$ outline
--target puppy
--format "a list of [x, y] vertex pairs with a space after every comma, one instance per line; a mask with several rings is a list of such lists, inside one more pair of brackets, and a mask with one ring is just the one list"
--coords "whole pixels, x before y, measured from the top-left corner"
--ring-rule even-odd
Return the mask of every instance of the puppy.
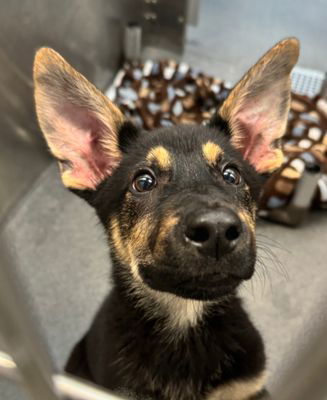
[[166, 400], [245, 400], [259, 397], [265, 388], [265, 356], [263, 342], [236, 294], [238, 285], [253, 275], [256, 259], [255, 222], [256, 209], [263, 178], [282, 165], [283, 155], [278, 143], [286, 128], [290, 99], [291, 71], [298, 58], [299, 46], [297, 39], [289, 38], [278, 43], [261, 58], [235, 86], [208, 126], [176, 126], [147, 132], [133, 126], [109, 100], [53, 50], [44, 47], [36, 53], [34, 72], [36, 110], [41, 128], [52, 153], [59, 163], [63, 183], [69, 189], [86, 200], [96, 211], [106, 232], [111, 253], [114, 288], [108, 295], [89, 330], [73, 351], [67, 365], [67, 371], [119, 393], [129, 393], [132, 398]]

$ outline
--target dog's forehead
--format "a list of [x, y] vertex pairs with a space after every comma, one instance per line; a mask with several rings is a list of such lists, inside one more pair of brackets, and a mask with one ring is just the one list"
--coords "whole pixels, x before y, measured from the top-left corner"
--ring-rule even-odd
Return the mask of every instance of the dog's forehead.
[[173, 168], [174, 165], [187, 162], [192, 163], [196, 163], [205, 161], [208, 164], [214, 164], [218, 159], [224, 155], [233, 155], [225, 134], [214, 129], [200, 126], [180, 126], [167, 129], [159, 129], [147, 134], [146, 138], [142, 143], [142, 157], [151, 162], [155, 162], [160, 168], [165, 169]]

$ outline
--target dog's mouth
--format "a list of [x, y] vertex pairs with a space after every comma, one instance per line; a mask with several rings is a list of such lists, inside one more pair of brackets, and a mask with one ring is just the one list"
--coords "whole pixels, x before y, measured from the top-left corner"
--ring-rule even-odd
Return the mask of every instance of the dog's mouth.
[[167, 267], [153, 268], [151, 266], [141, 265], [140, 268], [140, 274], [145, 284], [154, 290], [171, 293], [187, 299], [204, 300], [215, 300], [233, 293], [242, 280], [241, 278], [230, 275], [223, 275], [218, 272], [190, 275], [186, 276], [176, 271], [172, 270], [171, 266]]
[[230, 276], [228, 277], [222, 278], [216, 275], [208, 275], [210, 276], [205, 276], [200, 279], [195, 279], [193, 278], [183, 282], [174, 289], [175, 293], [182, 297], [195, 299], [200, 300], [213, 300], [233, 293], [236, 288], [240, 284], [241, 280]]

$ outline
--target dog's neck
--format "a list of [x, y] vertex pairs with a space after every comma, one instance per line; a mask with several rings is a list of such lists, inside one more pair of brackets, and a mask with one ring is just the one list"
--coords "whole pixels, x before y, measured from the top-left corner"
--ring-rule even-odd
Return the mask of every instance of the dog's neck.
[[152, 307], [155, 308], [159, 307], [167, 323], [167, 328], [176, 331], [184, 331], [191, 327], [195, 327], [203, 318], [206, 312], [207, 302], [199, 300], [187, 299], [172, 294], [155, 291], [150, 289], [151, 293], [151, 296], [155, 303], [152, 302]]
[[223, 304], [228, 300], [229, 296], [217, 301], [207, 301], [183, 298], [179, 296], [166, 292], [162, 292], [152, 289], [142, 281], [140, 277], [136, 277], [134, 273], [134, 278], [128, 277], [123, 273], [124, 277], [122, 278], [121, 273], [123, 267], [115, 268], [121, 272], [115, 277], [116, 283], [123, 289], [119, 291], [121, 296], [124, 296], [126, 301], [139, 309], [147, 320], [155, 319], [159, 321], [162, 329], [178, 336], [186, 334], [189, 328], [194, 328], [198, 326], [210, 312], [212, 306]]

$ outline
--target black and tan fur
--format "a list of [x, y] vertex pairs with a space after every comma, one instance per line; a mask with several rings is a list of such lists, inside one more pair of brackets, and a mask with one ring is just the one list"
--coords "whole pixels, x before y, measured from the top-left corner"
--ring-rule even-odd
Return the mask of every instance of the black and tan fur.
[[296, 39], [287, 39], [279, 43], [260, 59], [236, 86], [208, 126], [180, 126], [148, 132], [140, 130], [125, 119], [117, 107], [51, 49], [40, 49], [36, 56], [34, 70], [36, 106], [39, 122], [53, 155], [58, 159], [64, 184], [94, 207], [106, 231], [112, 259], [114, 288], [108, 295], [84, 338], [75, 346], [67, 366], [67, 371], [121, 393], [130, 394], [132, 398], [166, 400], [246, 400], [259, 397], [265, 386], [265, 360], [264, 347], [260, 335], [251, 322], [236, 293], [239, 284], [253, 275], [256, 260], [255, 225], [256, 207], [264, 175], [278, 168], [283, 160], [277, 142], [285, 130], [290, 94], [290, 72], [298, 57], [298, 43]]

